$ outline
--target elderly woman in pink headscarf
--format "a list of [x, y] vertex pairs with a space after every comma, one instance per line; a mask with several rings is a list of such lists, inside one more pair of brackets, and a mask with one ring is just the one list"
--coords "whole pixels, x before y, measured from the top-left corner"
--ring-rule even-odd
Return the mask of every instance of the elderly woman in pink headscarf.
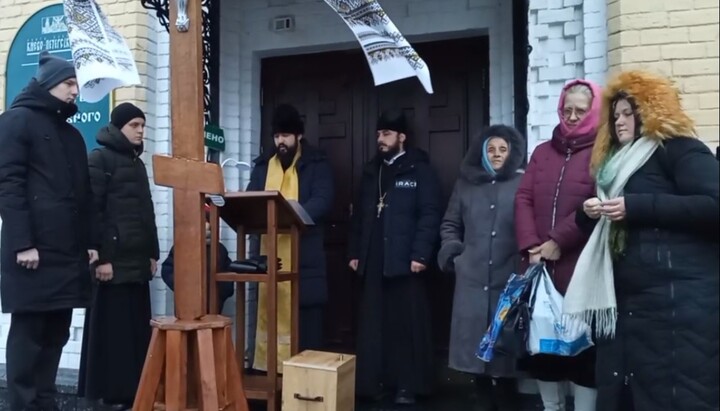
[[[564, 295], [573, 273], [575, 265], [588, 237], [575, 223], [575, 214], [585, 200], [595, 194], [594, 181], [590, 173], [590, 158], [600, 119], [601, 97], [600, 87], [588, 80], [574, 80], [564, 86], [558, 106], [559, 123], [550, 140], [539, 145], [534, 151], [515, 197], [515, 232], [524, 267], [544, 260], [558, 292]], [[576, 411], [593, 411], [595, 407], [595, 350], [591, 348], [574, 357], [565, 357], [538, 355], [530, 357], [527, 362], [528, 371], [533, 378], [537, 379], [545, 411], [559, 411], [565, 409], [564, 380], [572, 383]]]

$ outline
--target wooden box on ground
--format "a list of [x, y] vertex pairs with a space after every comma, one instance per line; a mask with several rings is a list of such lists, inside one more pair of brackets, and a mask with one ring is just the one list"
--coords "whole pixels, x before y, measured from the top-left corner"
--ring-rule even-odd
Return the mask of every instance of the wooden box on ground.
[[353, 355], [313, 351], [307, 350], [293, 357], [283, 363], [282, 411], [355, 411], [355, 373], [356, 361]]

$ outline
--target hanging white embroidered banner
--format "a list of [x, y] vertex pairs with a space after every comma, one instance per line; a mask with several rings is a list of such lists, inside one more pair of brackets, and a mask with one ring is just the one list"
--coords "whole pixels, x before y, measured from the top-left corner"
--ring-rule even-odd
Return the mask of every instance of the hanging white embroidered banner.
[[125, 40], [109, 23], [107, 18], [94, 0], [64, 0], [64, 10], [73, 59], [82, 99], [91, 103], [99, 101], [116, 88], [140, 84], [140, 79], [133, 56]]
[[324, 0], [345, 22], [354, 34], [361, 46], [368, 61], [376, 86], [413, 76], [417, 77], [427, 92], [432, 95], [433, 91], [429, 70], [426, 64], [400, 32], [376, 0]]

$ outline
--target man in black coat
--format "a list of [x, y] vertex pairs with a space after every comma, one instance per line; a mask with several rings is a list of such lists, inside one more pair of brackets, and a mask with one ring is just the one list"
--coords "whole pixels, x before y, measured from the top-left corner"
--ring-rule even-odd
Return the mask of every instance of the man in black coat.
[[[291, 105], [280, 105], [274, 111], [272, 125], [272, 132], [275, 149], [262, 154], [254, 160], [255, 165], [252, 171], [247, 191], [261, 191], [266, 190], [271, 161], [279, 160], [286, 177], [294, 170], [297, 175], [298, 201], [315, 224], [302, 232], [300, 240], [299, 299], [299, 346], [301, 351], [307, 349], [321, 349], [323, 345], [324, 314], [323, 309], [327, 301], [326, 258], [324, 248], [323, 221], [331, 210], [334, 199], [334, 182], [332, 169], [325, 153], [304, 140], [304, 124], [297, 110]], [[259, 255], [259, 242], [255, 241], [251, 244], [251, 254]]]
[[425, 152], [407, 147], [408, 126], [404, 115], [400, 110], [382, 113], [377, 126], [378, 155], [365, 167], [360, 188], [360, 194], [353, 211], [350, 245], [350, 267], [363, 277], [363, 296], [361, 301], [357, 356], [357, 392], [359, 396], [379, 399], [386, 388], [395, 389], [395, 402], [399, 404], [414, 404], [416, 395], [428, 394], [431, 390], [433, 353], [429, 310], [423, 275], [434, 258], [442, 212], [442, 207], [438, 180]]
[[0, 250], [1, 267], [0, 286], [3, 312], [12, 314], [6, 353], [10, 410], [55, 410], [55, 379], [63, 348], [68, 340], [73, 308], [85, 307], [89, 301], [91, 281], [89, 266], [97, 260], [97, 236], [92, 233], [94, 214], [88, 169], [86, 146], [80, 133], [66, 121], [77, 112], [78, 85], [72, 63], [44, 52], [40, 56], [37, 74], [14, 100], [10, 109], [0, 116], [0, 216], [3, 220]]

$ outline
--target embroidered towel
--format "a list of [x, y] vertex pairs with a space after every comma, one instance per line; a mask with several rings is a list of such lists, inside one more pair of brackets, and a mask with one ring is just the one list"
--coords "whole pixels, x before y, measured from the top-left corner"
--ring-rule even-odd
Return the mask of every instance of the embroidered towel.
[[368, 61], [376, 86], [402, 79], [416, 76], [429, 94], [433, 93], [429, 69], [426, 64], [400, 32], [376, 0], [324, 0], [345, 22], [358, 40]]
[[111, 26], [95, 0], [64, 0], [64, 9], [67, 27], [77, 78], [80, 88], [80, 95], [83, 100], [92, 103], [98, 102], [115, 88], [140, 84], [140, 79], [133, 56], [123, 37]]

